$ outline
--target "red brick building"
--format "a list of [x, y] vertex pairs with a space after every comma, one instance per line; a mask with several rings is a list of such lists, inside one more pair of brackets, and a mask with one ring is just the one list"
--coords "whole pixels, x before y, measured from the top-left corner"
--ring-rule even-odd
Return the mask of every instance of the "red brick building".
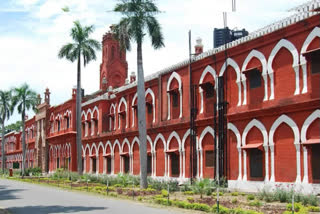
[[[214, 155], [214, 138], [217, 133], [214, 129], [214, 107], [217, 102], [217, 85], [218, 77], [224, 77], [227, 88], [224, 95], [227, 103], [227, 138], [225, 148], [225, 173], [229, 187], [245, 190], [256, 190], [266, 185], [285, 184], [291, 183], [304, 192], [320, 192], [320, 51], [320, 15], [305, 12], [319, 7], [319, 3], [309, 3], [297, 8], [296, 14], [250, 34], [250, 35], [221, 47], [202, 53], [201, 43], [196, 46], [197, 54], [192, 60], [192, 84], [196, 86], [196, 106], [198, 110], [195, 122], [196, 126], [196, 178], [215, 178]], [[137, 119], [137, 99], [135, 75], [128, 76], [125, 52], [120, 51], [118, 43], [107, 33], [103, 38], [103, 58], [100, 68], [99, 91], [84, 97], [82, 105], [83, 149], [84, 173], [108, 174], [127, 173], [139, 176], [139, 145]], [[146, 96], [148, 169], [149, 176], [159, 178], [175, 178], [182, 182], [190, 178], [190, 84], [189, 61], [186, 60], [145, 78]], [[75, 92], [73, 88], [71, 99], [58, 106], [50, 106], [50, 92], [46, 90], [44, 103], [39, 106], [39, 113], [32, 119], [27, 121], [29, 130], [33, 130], [28, 145], [31, 164], [42, 166], [44, 171], [53, 172], [58, 168], [66, 168], [76, 172], [75, 117]], [[7, 165], [21, 160], [20, 133], [8, 133]]]

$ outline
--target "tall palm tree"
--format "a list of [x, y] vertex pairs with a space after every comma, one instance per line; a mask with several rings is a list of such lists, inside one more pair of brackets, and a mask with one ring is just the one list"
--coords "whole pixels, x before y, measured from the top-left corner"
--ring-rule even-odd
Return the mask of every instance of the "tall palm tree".
[[96, 55], [95, 51], [101, 49], [101, 44], [97, 41], [93, 39], [89, 38], [90, 34], [93, 33], [94, 27], [93, 25], [89, 26], [82, 26], [79, 21], [75, 21], [74, 26], [71, 30], [70, 35], [75, 43], [69, 43], [63, 46], [60, 50], [58, 56], [60, 58], [65, 58], [70, 61], [73, 62], [77, 60], [78, 65], [77, 66], [77, 91], [76, 98], [77, 96], [76, 103], [76, 128], [77, 136], [76, 134], [77, 156], [77, 169], [79, 174], [82, 174], [82, 153], [81, 130], [81, 93], [81, 56], [83, 59], [84, 67], [91, 61], [96, 59]]
[[5, 121], [8, 120], [11, 115], [13, 111], [12, 99], [12, 95], [11, 91], [1, 91], [0, 89], [0, 119], [2, 134], [1, 142], [2, 144], [1, 148], [2, 160], [2, 171], [4, 174], [5, 166], [5, 125]]
[[36, 111], [36, 107], [38, 104], [38, 100], [36, 92], [34, 91], [25, 83], [20, 87], [14, 88], [13, 91], [13, 106], [17, 106], [18, 113], [21, 114], [22, 128], [22, 173], [23, 177], [25, 175], [26, 163], [26, 146], [25, 131], [25, 127], [26, 111], [31, 109], [35, 111]]
[[161, 30], [161, 26], [154, 16], [160, 12], [153, 0], [120, 0], [120, 2], [115, 6], [114, 11], [122, 14], [123, 16], [117, 25], [113, 26], [113, 30], [117, 39], [120, 43], [121, 47], [130, 51], [132, 41], [136, 42], [137, 46], [137, 58], [138, 80], [138, 87], [137, 91], [138, 95], [138, 123], [140, 147], [140, 161], [141, 177], [140, 188], [147, 188], [147, 152], [146, 137], [147, 133], [146, 128], [145, 95], [145, 89], [142, 54], [142, 43], [145, 35], [149, 33], [153, 48], [158, 49], [164, 46], [163, 37]]

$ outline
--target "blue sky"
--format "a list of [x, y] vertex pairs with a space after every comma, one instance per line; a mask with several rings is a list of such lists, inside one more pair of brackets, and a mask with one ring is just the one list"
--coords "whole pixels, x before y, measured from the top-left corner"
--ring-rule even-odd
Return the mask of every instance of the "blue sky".
[[[70, 41], [69, 32], [75, 20], [79, 20], [85, 25], [94, 25], [96, 29], [92, 36], [100, 42], [104, 33], [108, 30], [110, 25], [118, 22], [120, 16], [108, 11], [112, 10], [117, 1], [113, 0], [0, 0], [0, 90], [6, 90], [26, 82], [36, 91], [42, 95], [47, 86], [51, 92], [51, 105], [58, 105], [71, 97], [72, 88], [76, 83], [76, 65], [64, 60], [58, 59], [57, 54], [60, 47]], [[308, 1], [304, 0], [237, 0], [237, 12], [231, 14], [231, 0], [158, 0], [157, 4], [162, 12], [158, 16], [165, 38], [165, 48], [155, 51], [150, 47], [150, 43], [147, 39], [143, 47], [144, 68], [145, 75], [149, 75], [185, 59], [188, 57], [188, 30], [192, 30], [192, 41], [194, 46], [196, 37], [202, 37], [205, 51], [211, 49], [213, 45], [212, 33], [214, 28], [219, 28], [223, 26], [222, 11], [228, 11], [228, 27], [233, 28], [245, 28], [250, 32], [290, 15], [289, 9]], [[97, 61], [89, 64], [82, 72], [82, 85], [87, 93], [91, 93], [99, 89], [99, 66], [101, 62], [101, 52], [99, 52]], [[133, 50], [127, 54], [127, 59], [129, 66], [128, 72], [136, 71], [136, 58], [135, 45]], [[21, 118], [16, 112], [7, 123], [11, 123]], [[67, 6], [71, 9], [67, 14], [60, 9]], [[29, 112], [29, 116], [33, 116], [33, 112]]]

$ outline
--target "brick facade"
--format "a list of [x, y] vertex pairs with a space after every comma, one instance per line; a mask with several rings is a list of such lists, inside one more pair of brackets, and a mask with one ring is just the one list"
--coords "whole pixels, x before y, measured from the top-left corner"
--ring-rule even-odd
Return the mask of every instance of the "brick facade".
[[[219, 48], [195, 56], [191, 65], [192, 71], [192, 84], [196, 85], [196, 104], [198, 111], [196, 120], [197, 140], [197, 178], [215, 178], [215, 168], [211, 163], [214, 147], [214, 136], [217, 135], [213, 125], [214, 115], [214, 105], [217, 101], [217, 77], [224, 76], [227, 86], [225, 96], [228, 103], [227, 110], [226, 176], [230, 188], [254, 191], [267, 185], [293, 183], [298, 188], [302, 187], [305, 192], [320, 192], [319, 164], [320, 144], [320, 71], [316, 70], [316, 60], [319, 54], [320, 36], [320, 15], [311, 13], [303, 16], [298, 15], [278, 22], [248, 36]], [[137, 119], [137, 105], [136, 84], [134, 76], [128, 80], [125, 52], [119, 50], [119, 46], [109, 33], [103, 37], [103, 61], [100, 68], [100, 90], [93, 94], [84, 97], [82, 107], [82, 128], [84, 173], [108, 174], [127, 173], [139, 175], [139, 145]], [[146, 93], [147, 141], [150, 169], [149, 176], [161, 178], [173, 177], [182, 182], [190, 178], [190, 109], [188, 60], [145, 78]], [[58, 106], [47, 106], [42, 128], [47, 136], [42, 140], [43, 152], [48, 154], [48, 162], [36, 162], [43, 165], [47, 163], [50, 174], [60, 166], [76, 172], [75, 117], [75, 89], [71, 99]], [[8, 154], [8, 164], [21, 159], [11, 159], [11, 149]], [[30, 140], [30, 148], [39, 149], [39, 145]], [[39, 122], [30, 119], [27, 124], [33, 123], [39, 130]], [[258, 82], [252, 83], [254, 78], [253, 72], [258, 72]], [[15, 152], [19, 153], [20, 147], [16, 146]], [[19, 135], [10, 133], [6, 137]]]

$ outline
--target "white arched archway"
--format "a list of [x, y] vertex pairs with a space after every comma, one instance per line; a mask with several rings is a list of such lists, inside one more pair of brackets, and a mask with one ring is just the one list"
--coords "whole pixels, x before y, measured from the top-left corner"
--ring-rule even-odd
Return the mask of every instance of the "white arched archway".
[[212, 137], [215, 138], [215, 133], [214, 129], [210, 126], [207, 126], [201, 133], [199, 140], [198, 146], [200, 161], [200, 178], [204, 177], [203, 176], [203, 152], [202, 143], [203, 139], [207, 134], [211, 134]]
[[241, 104], [241, 78], [240, 69], [238, 65], [233, 59], [229, 58], [227, 58], [227, 59], [223, 65], [220, 70], [220, 72], [219, 76], [223, 76], [225, 71], [226, 71], [227, 67], [230, 66], [235, 70], [237, 78], [236, 81], [238, 88], [238, 99], [239, 97], [238, 104], [236, 105], [240, 106]]
[[238, 176], [238, 180], [241, 180], [242, 178], [242, 163], [241, 158], [242, 160], [241, 145], [241, 136], [239, 131], [236, 126], [232, 123], [228, 123], [228, 130], [230, 130], [235, 134], [237, 141], [238, 158], [238, 168], [239, 172]]
[[[128, 126], [128, 117], [127, 110], [128, 112], [127, 103], [124, 97], [123, 96], [120, 100], [118, 107], [118, 113], [120, 113], [120, 110], [122, 104], [124, 104], [125, 108], [126, 120], [126, 129]], [[120, 130], [121, 123], [120, 114], [119, 115], [119, 119], [118, 127]]]
[[152, 98], [152, 102], [153, 112], [153, 123], [155, 123], [155, 97], [154, 93], [151, 88], [148, 88], [145, 92], [145, 96], [146, 98], [149, 93]]
[[[249, 63], [253, 58], [257, 58], [261, 63], [262, 67], [262, 74], [261, 74], [264, 80], [264, 89], [265, 89], [264, 93], [265, 93], [264, 97], [264, 101], [268, 100], [268, 87], [267, 68], [267, 61], [265, 57], [261, 52], [256, 50], [252, 50], [248, 55], [245, 60], [242, 67], [242, 72], [245, 71], [246, 70]], [[244, 93], [243, 95], [244, 99], [243, 101], [243, 105], [246, 105], [247, 103], [247, 95], [246, 82], [246, 78], [244, 74], [242, 73], [241, 76], [244, 89]]]
[[273, 100], [274, 98], [274, 71], [272, 67], [273, 61], [275, 57], [280, 50], [281, 48], [285, 48], [292, 54], [293, 60], [293, 64], [292, 66], [295, 72], [296, 88], [294, 94], [295, 95], [296, 95], [300, 94], [299, 77], [299, 55], [297, 50], [295, 46], [289, 41], [285, 39], [281, 39], [276, 45], [273, 49], [269, 57], [268, 62], [268, 72], [270, 79], [270, 89], [271, 91], [270, 98], [268, 99]]
[[304, 43], [301, 49], [300, 56], [300, 63], [302, 68], [303, 76], [303, 86], [302, 93], [306, 93], [308, 92], [307, 77], [307, 63], [306, 59], [303, 55], [307, 50], [312, 41], [316, 38], [320, 38], [320, 29], [319, 27], [315, 27], [310, 33], [304, 42]]
[[[302, 127], [301, 132], [301, 139], [302, 143], [306, 142], [308, 140], [307, 137], [307, 132], [309, 127], [316, 119], [320, 119], [320, 109], [316, 109], [314, 112], [307, 117]], [[306, 147], [304, 145], [303, 147], [303, 152], [304, 174], [303, 183], [307, 183], [309, 182], [308, 173], [308, 151]]]
[[[254, 127], [255, 127], [258, 129], [259, 129], [263, 136], [263, 145], [265, 152], [265, 181], [268, 181], [269, 177], [269, 172], [268, 145], [268, 135], [267, 131], [265, 127], [259, 120], [255, 119], [254, 119], [249, 123], [247, 124], [242, 135], [242, 146], [245, 146], [246, 144], [246, 138], [249, 131]], [[243, 151], [244, 155], [243, 159], [244, 167], [244, 173], [243, 180], [247, 181], [247, 163], [246, 165], [247, 159], [247, 155], [245, 150]]]
[[[202, 84], [205, 77], [207, 75], [211, 74], [215, 82], [215, 87], [216, 93], [217, 95], [217, 83], [216, 85], [217, 79], [217, 75], [215, 70], [209, 65], [208, 65], [202, 73], [200, 78], [199, 85]], [[202, 87], [199, 87], [200, 101], [200, 114], [204, 113], [203, 112], [203, 91]]]
[[[169, 136], [167, 142], [167, 152], [170, 148], [170, 144], [173, 138], [175, 138], [177, 140], [179, 149], [178, 148], [179, 152], [179, 165], [180, 163], [179, 170], [180, 173], [179, 174], [180, 179], [182, 176], [182, 163], [181, 146], [181, 140], [177, 132], [173, 131]], [[167, 155], [167, 162], [168, 164], [167, 169], [171, 169], [170, 168], [170, 164], [171, 160], [170, 155]], [[166, 175], [169, 175], [169, 170], [168, 170], [168, 174]]]
[[164, 137], [160, 132], [156, 137], [154, 141], [154, 145], [153, 147], [155, 156], [154, 159], [155, 159], [154, 162], [154, 176], [156, 176], [156, 170], [157, 166], [156, 161], [157, 163], [157, 157], [156, 148], [158, 141], [161, 141], [163, 144], [165, 156], [165, 170], [164, 175], [167, 176], [167, 156], [166, 152], [167, 150], [166, 145], [167, 147], [166, 141]]
[[136, 92], [134, 96], [133, 96], [131, 108], [132, 108], [132, 127], [136, 126], [135, 125], [135, 111], [134, 110], [135, 106], [135, 102], [137, 98], [137, 94]]
[[[110, 109], [109, 114], [114, 116], [113, 126], [113, 130], [116, 130], [116, 121], [117, 117], [116, 112], [116, 104], [112, 103], [110, 106]], [[112, 119], [110, 116], [109, 121], [109, 128], [111, 132], [112, 126]]]
[[179, 74], [175, 72], [173, 72], [169, 78], [167, 85], [167, 90], [168, 106], [168, 116], [167, 120], [170, 120], [171, 118], [171, 109], [170, 92], [170, 86], [173, 79], [176, 79], [178, 83], [179, 86], [178, 87], [180, 98], [180, 113], [179, 118], [183, 117], [182, 116], [182, 82], [181, 78]]
[[294, 134], [294, 139], [293, 144], [295, 145], [296, 151], [296, 162], [297, 170], [296, 183], [300, 183], [301, 181], [301, 175], [300, 170], [301, 172], [300, 165], [300, 134], [299, 129], [297, 125], [291, 118], [286, 115], [281, 115], [273, 124], [271, 127], [269, 134], [269, 145], [271, 152], [271, 176], [270, 180], [271, 182], [275, 182], [275, 170], [274, 151], [274, 144], [275, 146], [274, 139], [274, 134], [277, 128], [283, 123], [287, 124], [292, 130]]

